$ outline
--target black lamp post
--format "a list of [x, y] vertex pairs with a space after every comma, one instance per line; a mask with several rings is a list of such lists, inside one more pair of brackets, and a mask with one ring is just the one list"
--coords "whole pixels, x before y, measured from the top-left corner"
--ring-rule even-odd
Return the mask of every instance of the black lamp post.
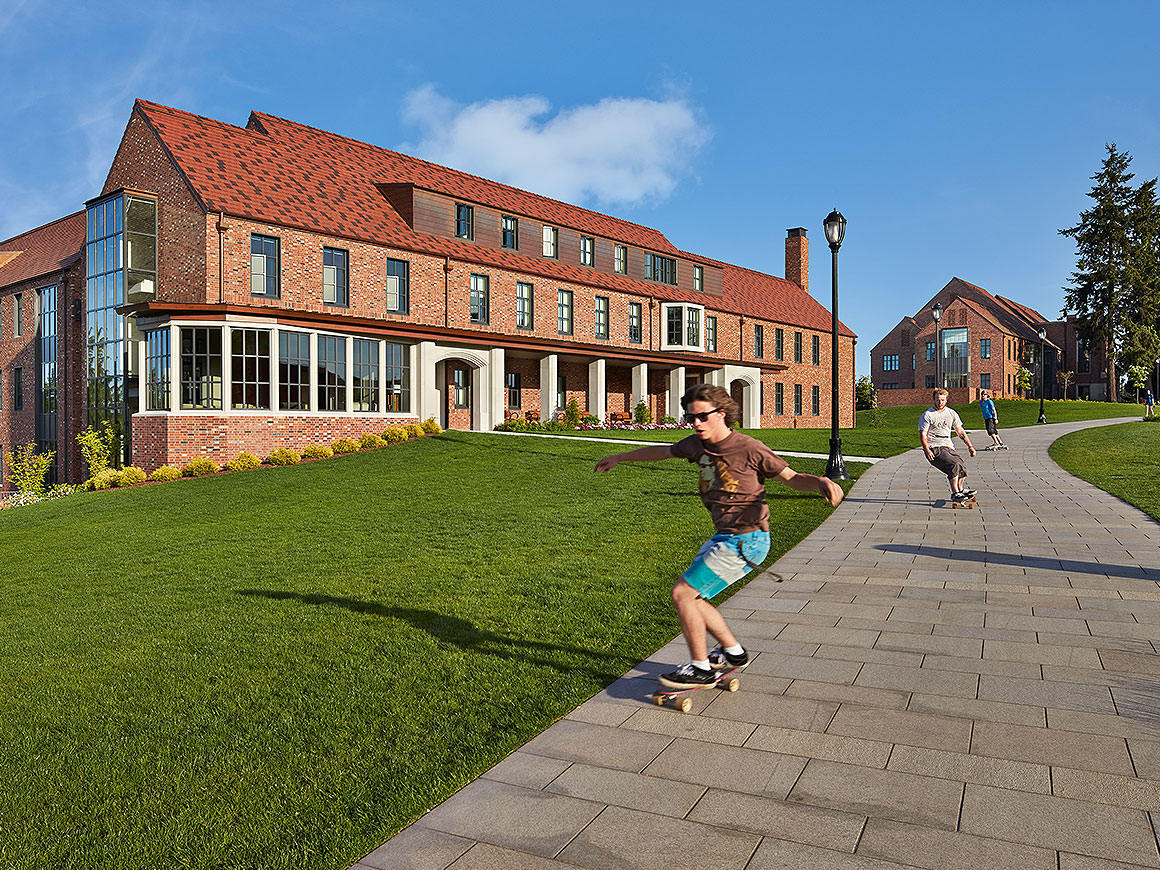
[[824, 230], [832, 255], [832, 337], [831, 348], [832, 366], [831, 389], [832, 394], [830, 451], [825, 476], [832, 480], [850, 480], [841, 453], [841, 440], [839, 434], [839, 394], [838, 319], [838, 252], [845, 235], [846, 220], [842, 214], [835, 209], [824, 219]]
[[942, 312], [942, 306], [940, 302], [936, 302], [932, 308], [932, 314], [935, 325], [935, 354], [936, 370], [935, 387], [942, 387], [940, 367], [941, 347], [939, 326]]
[[1037, 422], [1041, 424], [1048, 423], [1044, 412], [1045, 372], [1045, 367], [1044, 344], [1046, 336], [1046, 329], [1043, 325], [1038, 328], [1038, 335], [1040, 343], [1039, 373], [1040, 387], [1040, 408], [1039, 417]]

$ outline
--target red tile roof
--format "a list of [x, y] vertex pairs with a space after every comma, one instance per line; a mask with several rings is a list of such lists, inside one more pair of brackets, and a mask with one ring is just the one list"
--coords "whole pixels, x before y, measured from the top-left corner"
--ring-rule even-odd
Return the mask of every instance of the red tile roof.
[[[406, 183], [669, 255], [684, 255], [655, 230], [405, 155], [262, 113], [253, 112], [245, 129], [149, 102], [138, 100], [135, 108], [155, 131], [205, 209], [272, 224], [283, 225], [560, 279], [670, 300], [704, 303], [707, 307], [824, 331], [831, 329], [830, 312], [793, 282], [690, 254], [689, 258], [723, 268], [725, 296], [717, 298], [486, 247], [463, 241], [414, 233], [376, 185]], [[843, 335], [854, 334], [842, 325]]]
[[[84, 212], [77, 212], [21, 234], [0, 243], [0, 286], [6, 286], [47, 275], [65, 268], [77, 260], [82, 253], [85, 237]], [[9, 258], [5, 254], [16, 254]]]

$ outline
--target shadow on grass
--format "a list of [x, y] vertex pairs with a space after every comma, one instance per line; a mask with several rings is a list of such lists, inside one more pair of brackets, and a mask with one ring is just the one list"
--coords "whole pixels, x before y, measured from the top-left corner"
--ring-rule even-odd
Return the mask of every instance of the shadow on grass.
[[582, 648], [514, 638], [478, 628], [467, 620], [428, 610], [395, 607], [361, 600], [322, 595], [270, 590], [239, 590], [238, 594], [249, 597], [259, 597], [279, 601], [296, 601], [310, 605], [339, 607], [358, 613], [402, 620], [427, 633], [440, 642], [466, 650], [551, 668], [572, 674], [578, 669], [570, 663], [537, 656], [555, 653], [583, 656], [594, 661], [594, 667], [580, 669], [605, 683], [615, 680], [620, 674], [598, 670], [599, 666], [620, 661], [619, 657]]
[[936, 557], [948, 560], [982, 562], [993, 564], [1035, 568], [1070, 573], [1111, 576], [1154, 581], [1160, 581], [1160, 570], [1137, 566], [1084, 561], [1035, 555], [955, 548], [936, 547], [925, 545], [881, 544], [875, 548], [883, 551]]

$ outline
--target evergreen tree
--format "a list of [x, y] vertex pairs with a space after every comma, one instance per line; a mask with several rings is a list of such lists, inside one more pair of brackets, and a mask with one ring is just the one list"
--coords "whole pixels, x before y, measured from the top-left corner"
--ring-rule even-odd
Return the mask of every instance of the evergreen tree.
[[1065, 311], [1075, 312], [1078, 332], [1090, 347], [1103, 347], [1107, 355], [1108, 400], [1118, 401], [1118, 377], [1116, 373], [1117, 338], [1123, 337], [1130, 253], [1132, 242], [1129, 224], [1135, 192], [1129, 183], [1134, 176], [1128, 171], [1131, 161], [1131, 154], [1119, 152], [1114, 142], [1106, 146], [1107, 155], [1099, 172], [1091, 177], [1096, 183], [1087, 195], [1095, 202], [1089, 209], [1082, 211], [1078, 225], [1058, 232], [1075, 240], [1077, 251], [1076, 269], [1071, 276], [1071, 285], [1065, 288]]
[[1160, 209], [1156, 195], [1157, 179], [1153, 178], [1140, 186], [1134, 193], [1129, 220], [1131, 247], [1127, 268], [1128, 297], [1125, 301], [1126, 313], [1126, 326], [1120, 358], [1121, 371], [1127, 366], [1140, 365], [1150, 370], [1154, 360], [1160, 357]]

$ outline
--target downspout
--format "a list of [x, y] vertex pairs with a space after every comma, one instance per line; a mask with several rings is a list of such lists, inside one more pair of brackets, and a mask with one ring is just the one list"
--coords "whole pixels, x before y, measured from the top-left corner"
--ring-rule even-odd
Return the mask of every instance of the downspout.
[[218, 282], [219, 286], [219, 304], [224, 303], [224, 236], [226, 229], [224, 222], [224, 212], [219, 211], [219, 216], [216, 228], [218, 232], [219, 238], [218, 264], [219, 268]]
[[445, 295], [444, 313], [445, 317], [445, 328], [449, 328], [449, 275], [451, 271], [449, 256], [445, 256], [444, 273]]

